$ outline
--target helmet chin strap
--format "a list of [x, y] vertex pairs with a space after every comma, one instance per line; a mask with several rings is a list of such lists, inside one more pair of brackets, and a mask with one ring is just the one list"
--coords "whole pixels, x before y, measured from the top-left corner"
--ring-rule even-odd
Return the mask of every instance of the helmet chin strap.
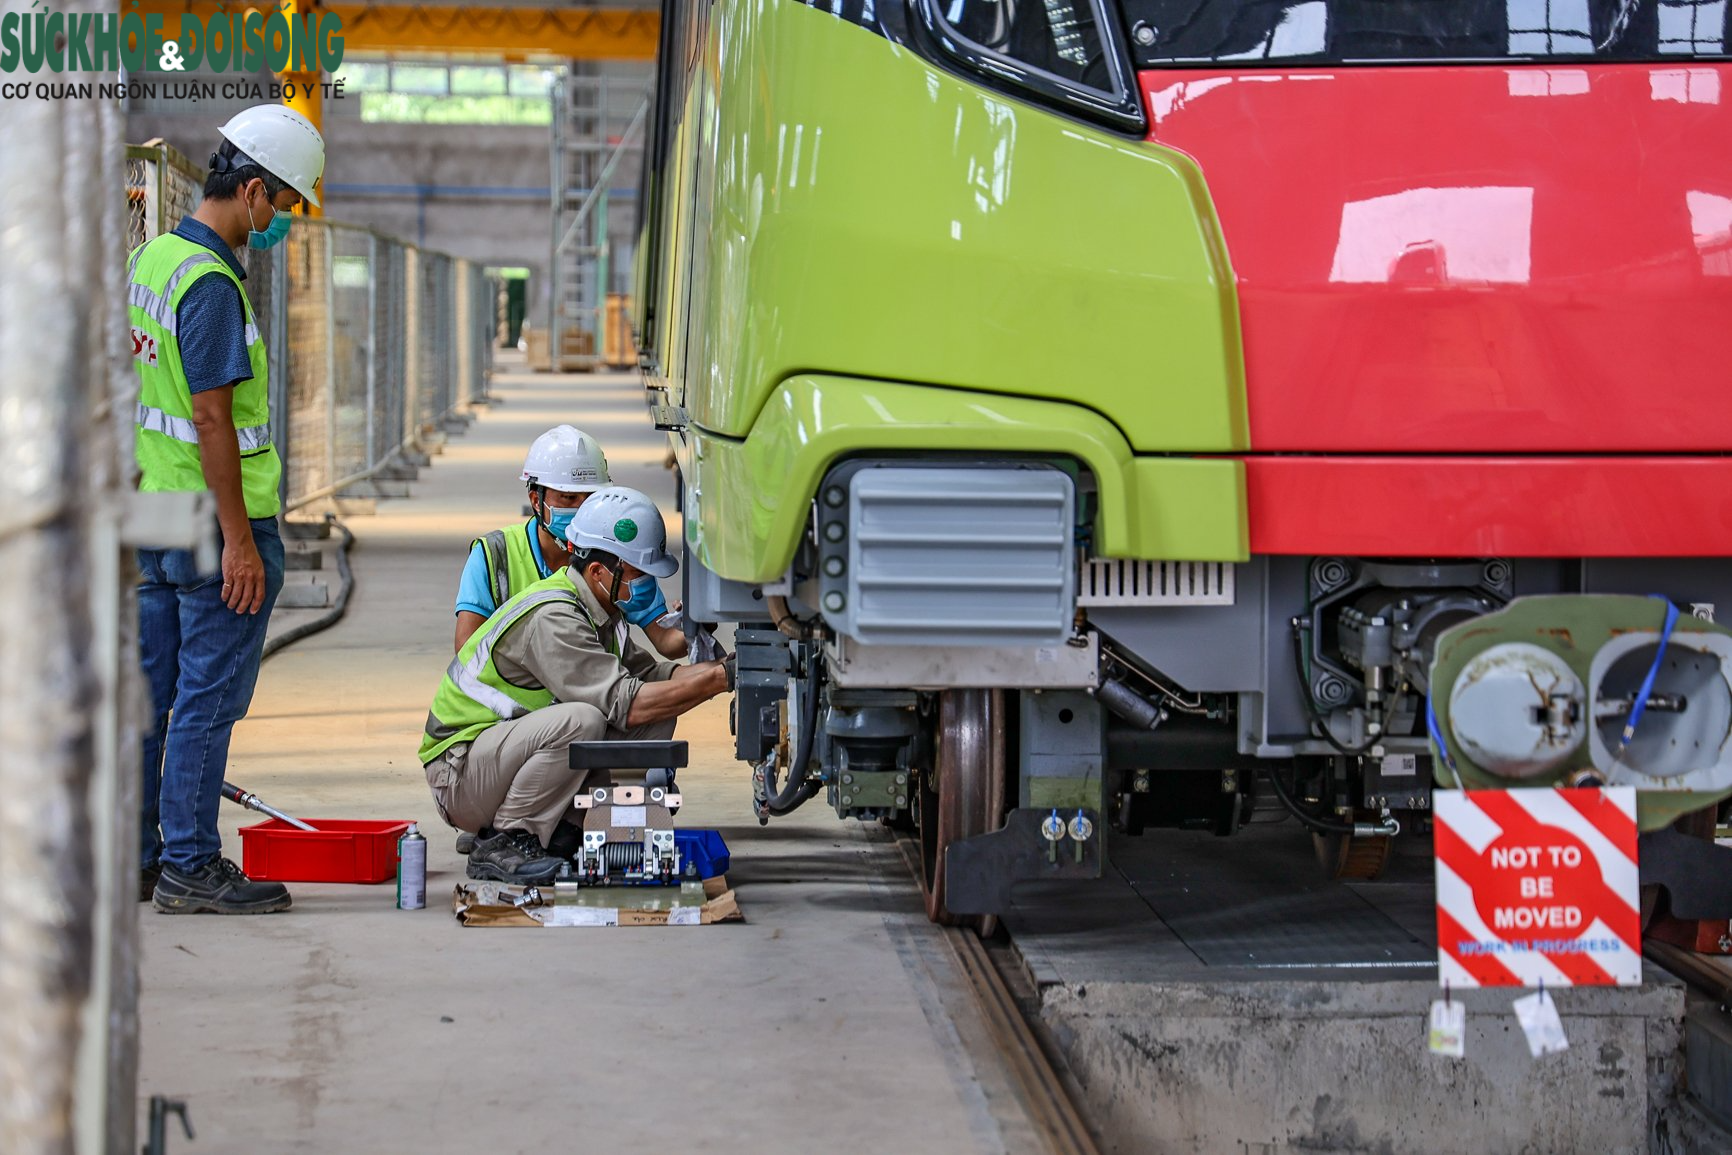
[[548, 519], [547, 512], [549, 508], [546, 495], [547, 491], [545, 487], [533, 484], [529, 487], [532, 510], [538, 526], [550, 534], [556, 536]]
[[[617, 607], [619, 589], [623, 576], [623, 563], [618, 567], [604, 567], [611, 576], [611, 582], [607, 588], [606, 600], [609, 607]], [[585, 562], [581, 571], [587, 583], [589, 581], [588, 568], [590, 562]], [[598, 561], [592, 564], [600, 564]]]

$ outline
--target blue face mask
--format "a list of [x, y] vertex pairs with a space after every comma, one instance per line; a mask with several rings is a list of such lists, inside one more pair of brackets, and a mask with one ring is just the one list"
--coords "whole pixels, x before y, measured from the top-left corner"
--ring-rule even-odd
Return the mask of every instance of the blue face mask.
[[669, 611], [657, 581], [653, 576], [646, 575], [628, 583], [629, 597], [618, 602], [617, 606], [626, 620], [636, 625], [645, 626], [665, 616]]
[[[265, 230], [259, 231], [254, 227], [249, 230], [248, 244], [251, 249], [260, 250], [267, 250], [279, 243], [288, 235], [293, 219], [292, 214], [284, 210], [276, 209], [273, 205], [273, 217]], [[253, 214], [249, 203], [249, 224], [253, 224]]]
[[543, 525], [564, 545], [567, 540], [566, 536], [567, 530], [577, 512], [577, 508], [559, 508], [548, 506], [543, 508], [546, 516]]

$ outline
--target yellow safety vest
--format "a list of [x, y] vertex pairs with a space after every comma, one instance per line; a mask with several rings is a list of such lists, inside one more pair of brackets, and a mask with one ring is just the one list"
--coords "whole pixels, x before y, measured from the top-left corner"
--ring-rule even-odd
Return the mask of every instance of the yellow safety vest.
[[253, 377], [234, 386], [233, 417], [239, 446], [242, 487], [248, 518], [273, 518], [280, 510], [281, 461], [270, 439], [267, 350], [243, 287], [224, 259], [210, 249], [168, 232], [135, 249], [129, 261], [129, 322], [134, 361], [140, 375], [140, 394], [135, 413], [135, 448], [143, 491], [194, 491], [208, 489], [200, 458], [191, 391], [187, 385], [177, 337], [177, 308], [185, 294], [202, 276], [219, 275], [228, 278], [241, 294], [246, 321], [245, 337]]
[[[530, 689], [512, 684], [498, 672], [492, 652], [504, 635], [535, 610], [552, 603], [570, 603], [593, 624], [566, 567], [546, 579], [532, 584], [500, 607], [469, 639], [450, 662], [431, 706], [418, 755], [424, 765], [457, 743], [471, 742], [491, 725], [523, 716], [555, 702], [551, 692], [542, 688]], [[618, 633], [605, 643], [610, 654], [620, 656]]]

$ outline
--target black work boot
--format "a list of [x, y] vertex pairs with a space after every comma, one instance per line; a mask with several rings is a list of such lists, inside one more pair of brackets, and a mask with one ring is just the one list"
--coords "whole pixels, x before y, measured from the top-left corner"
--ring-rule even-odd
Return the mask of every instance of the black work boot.
[[184, 873], [170, 865], [164, 864], [152, 897], [155, 908], [161, 912], [175, 914], [209, 913], [228, 914], [260, 914], [287, 910], [291, 905], [291, 895], [281, 883], [250, 880], [233, 862], [219, 856], [192, 871]]
[[562, 819], [558, 824], [549, 839], [547, 846], [548, 853], [563, 860], [572, 860], [582, 849], [583, 828], [579, 825]]
[[163, 869], [159, 862], [141, 868], [140, 875], [139, 902], [148, 902], [152, 900], [154, 891]]
[[551, 881], [566, 864], [564, 860], [550, 855], [532, 833], [520, 829], [479, 833], [465, 871], [471, 879], [490, 880], [513, 884], [532, 885]]
[[472, 853], [477, 840], [477, 834], [463, 830], [457, 835], [455, 847], [457, 854], [466, 856]]

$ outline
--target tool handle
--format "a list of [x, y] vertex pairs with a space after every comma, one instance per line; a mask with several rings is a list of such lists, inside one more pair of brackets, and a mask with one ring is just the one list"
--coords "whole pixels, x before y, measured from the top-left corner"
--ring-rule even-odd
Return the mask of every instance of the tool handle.
[[317, 832], [317, 828], [299, 819], [293, 817], [265, 803], [255, 795], [245, 791], [238, 787], [225, 782], [221, 792], [224, 797], [244, 807], [258, 811], [304, 831]]

